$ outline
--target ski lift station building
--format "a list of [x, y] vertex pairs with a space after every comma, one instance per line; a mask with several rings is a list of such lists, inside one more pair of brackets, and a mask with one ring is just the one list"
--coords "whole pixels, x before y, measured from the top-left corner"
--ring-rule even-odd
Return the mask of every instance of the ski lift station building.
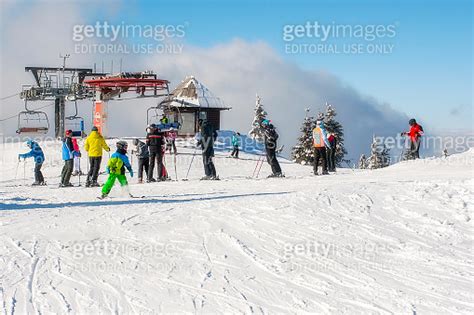
[[231, 109], [231, 107], [227, 106], [220, 98], [216, 96], [205, 86], [193, 76], [188, 76], [157, 106], [162, 109], [170, 122], [179, 122], [181, 126], [178, 132], [180, 136], [189, 135], [194, 135], [199, 131], [199, 127], [198, 123], [200, 119], [207, 120], [216, 130], [220, 130], [221, 118], [221, 111]]

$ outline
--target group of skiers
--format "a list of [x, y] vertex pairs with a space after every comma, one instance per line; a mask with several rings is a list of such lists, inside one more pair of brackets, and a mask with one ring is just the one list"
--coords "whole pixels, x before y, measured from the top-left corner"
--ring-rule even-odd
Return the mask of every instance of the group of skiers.
[[[144, 143], [138, 139], [132, 140], [136, 150], [131, 150], [138, 160], [138, 182], [142, 184], [145, 173], [147, 183], [168, 180], [168, 175], [163, 163], [165, 151], [169, 151], [177, 154], [175, 142], [178, 133], [172, 128], [167, 131], [162, 131], [156, 124], [150, 124], [146, 130], [146, 139]], [[322, 170], [321, 174], [325, 175], [336, 170], [336, 157], [337, 139], [335, 134], [326, 132], [323, 120], [318, 120], [312, 134], [312, 139], [314, 150], [314, 160], [313, 171], [315, 175], [319, 175], [318, 169], [321, 163]], [[115, 144], [117, 149], [108, 160], [107, 169], [109, 176], [102, 190], [102, 197], [106, 197], [117, 179], [122, 187], [128, 185], [125, 173], [126, 168], [133, 178], [133, 171], [127, 155], [128, 145], [126, 141], [119, 141]], [[88, 155], [90, 164], [85, 187], [99, 187], [98, 179], [103, 151], [111, 152], [99, 130], [94, 126], [84, 142], [84, 148]], [[199, 120], [200, 138], [197, 144], [201, 147], [205, 175], [202, 180], [219, 180], [213, 160], [214, 154], [214, 144], [217, 138], [217, 133], [214, 127], [205, 120]], [[72, 187], [70, 180], [75, 165], [79, 173], [81, 152], [76, 139], [72, 137], [72, 130], [67, 130], [62, 141], [62, 157], [64, 164], [61, 174], [60, 187]], [[262, 128], [267, 162], [271, 166], [272, 174], [268, 177], [284, 177], [279, 163], [277, 159], [277, 141], [279, 136], [274, 127], [268, 120], [263, 120], [261, 124]], [[33, 185], [46, 185], [41, 169], [45, 159], [43, 151], [37, 142], [28, 139], [27, 145], [30, 149], [29, 153], [19, 154], [18, 159], [33, 158], [35, 163], [34, 172], [35, 181]], [[410, 140], [410, 151], [413, 159], [419, 158], [419, 152], [423, 128], [413, 119], [409, 119], [410, 130], [401, 134], [403, 136], [408, 136]], [[233, 150], [230, 156], [238, 159], [240, 142], [240, 133], [234, 132], [232, 139]], [[153, 177], [155, 164], [157, 169], [157, 179]]]

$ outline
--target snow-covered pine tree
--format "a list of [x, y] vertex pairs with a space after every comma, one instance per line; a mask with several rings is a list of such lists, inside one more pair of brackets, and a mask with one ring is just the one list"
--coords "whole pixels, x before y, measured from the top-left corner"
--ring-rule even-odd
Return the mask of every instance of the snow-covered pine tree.
[[263, 142], [264, 136], [264, 130], [262, 125], [262, 121], [266, 119], [267, 112], [263, 109], [263, 105], [261, 104], [261, 100], [259, 96], [257, 94], [256, 99], [256, 106], [254, 111], [255, 115], [252, 124], [252, 128], [249, 132], [249, 136], [259, 142]]
[[365, 155], [366, 154], [362, 154], [360, 157], [359, 162], [359, 169], [365, 169], [367, 168], [367, 164], [366, 163], [367, 159]]
[[[313, 163], [314, 158], [313, 145], [312, 132], [315, 126], [315, 122], [313, 117], [309, 117], [307, 113], [300, 130], [301, 134], [298, 139], [297, 144], [293, 147], [292, 152], [292, 157], [295, 162], [302, 164], [309, 164]], [[309, 113], [309, 109], [306, 109], [306, 112]]]
[[344, 160], [344, 156], [348, 153], [347, 152], [344, 146], [344, 131], [342, 126], [335, 118], [337, 114], [333, 106], [326, 103], [326, 112], [324, 116], [324, 124], [328, 133], [334, 133], [337, 142], [336, 145], [336, 166], [340, 167], [343, 162], [349, 162], [346, 160]]
[[386, 144], [379, 144], [374, 134], [373, 139], [373, 141], [371, 145], [371, 155], [367, 160], [366, 164], [367, 168], [372, 169], [376, 169], [385, 167], [389, 165], [390, 164], [390, 160], [389, 149], [384, 145]]

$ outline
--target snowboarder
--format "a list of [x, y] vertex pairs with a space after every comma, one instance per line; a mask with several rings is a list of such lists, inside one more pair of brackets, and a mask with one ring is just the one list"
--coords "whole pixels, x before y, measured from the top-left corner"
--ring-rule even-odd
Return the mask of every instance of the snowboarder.
[[122, 187], [128, 186], [127, 179], [125, 173], [125, 167], [129, 172], [131, 177], [133, 177], [133, 171], [127, 156], [127, 151], [128, 145], [126, 141], [118, 141], [116, 144], [117, 149], [116, 152], [112, 154], [108, 162], [106, 171], [109, 175], [107, 180], [102, 189], [101, 199], [105, 198], [109, 194], [111, 190], [114, 185], [116, 178]]
[[271, 167], [272, 174], [267, 177], [284, 177], [276, 155], [277, 147], [277, 141], [279, 136], [274, 127], [272, 123], [263, 123], [264, 129], [264, 141], [267, 161]]
[[219, 179], [216, 173], [216, 170], [213, 162], [214, 152], [214, 143], [217, 138], [217, 133], [212, 125], [211, 125], [205, 120], [199, 120], [200, 130], [200, 135], [201, 137], [197, 144], [201, 146], [205, 173], [205, 176], [200, 179], [205, 180], [217, 180]]
[[148, 171], [147, 176], [147, 182], [155, 182], [157, 181], [153, 178], [153, 174], [155, 166], [155, 162], [157, 163], [157, 167], [158, 181], [162, 181], [167, 179], [163, 175], [163, 165], [164, 139], [164, 135], [155, 124], [151, 124], [147, 129], [146, 143], [149, 149], [149, 153], [150, 159]]
[[34, 173], [35, 180], [33, 184], [31, 185], [35, 186], [40, 185], [45, 185], [45, 183], [43, 175], [41, 171], [42, 164], [44, 163], [45, 157], [43, 152], [41, 148], [38, 143], [32, 140], [28, 140], [26, 143], [29, 148], [30, 148], [30, 152], [18, 155], [18, 159], [20, 160], [21, 158], [25, 159], [31, 157], [33, 157], [35, 162]]
[[335, 159], [336, 153], [336, 148], [337, 142], [336, 137], [334, 133], [329, 133], [328, 136], [329, 147], [327, 149], [327, 153], [328, 171], [331, 172], [335, 172], [336, 170], [336, 157]]
[[328, 175], [327, 162], [327, 157], [326, 148], [331, 146], [330, 145], [324, 125], [323, 120], [319, 120], [316, 122], [316, 126], [313, 130], [313, 135], [314, 157], [314, 163], [313, 167], [314, 175], [318, 175], [318, 169], [320, 158], [322, 161], [322, 175]]
[[97, 181], [99, 173], [102, 157], [103, 150], [109, 152], [110, 150], [103, 137], [99, 132], [97, 127], [95, 126], [91, 128], [91, 132], [85, 141], [84, 147], [87, 152], [89, 157], [90, 167], [87, 178], [86, 183], [86, 187], [98, 187], [100, 186]]
[[132, 150], [132, 154], [135, 153], [137, 157], [138, 161], [138, 183], [143, 183], [143, 171], [145, 172], [145, 176], [147, 176], [149, 168], [149, 150], [147, 145], [143, 142], [138, 139], [134, 139], [132, 143], [136, 146], [136, 150]]
[[234, 131], [232, 138], [232, 142], [233, 150], [230, 156], [238, 159], [239, 158], [239, 154], [240, 138], [241, 134], [239, 132], [235, 133]]
[[414, 118], [413, 118], [409, 120], [410, 130], [410, 131], [401, 133], [402, 136], [407, 135], [410, 139], [410, 150], [408, 154], [408, 158], [413, 159], [418, 159], [419, 157], [419, 152], [421, 140], [421, 136], [422, 136], [424, 132], [422, 126], [418, 124]]
[[76, 138], [72, 138], [73, 145], [74, 149], [73, 156], [74, 154], [74, 171], [72, 175], [75, 176], [79, 175], [83, 175], [82, 171], [81, 170], [80, 162], [81, 154], [79, 146]]
[[72, 140], [72, 130], [67, 130], [63, 139], [62, 148], [62, 157], [64, 164], [61, 174], [61, 178], [60, 187], [74, 187], [70, 182], [70, 180], [73, 170], [74, 146]]
[[177, 133], [173, 127], [171, 127], [169, 131], [168, 131], [166, 135], [167, 143], [167, 152], [169, 149], [170, 154], [172, 153], [172, 149], [175, 156], [177, 153], [176, 143]]

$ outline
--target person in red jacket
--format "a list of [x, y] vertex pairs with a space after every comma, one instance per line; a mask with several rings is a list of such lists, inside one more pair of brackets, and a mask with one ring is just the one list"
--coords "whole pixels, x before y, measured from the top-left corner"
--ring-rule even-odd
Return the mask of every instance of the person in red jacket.
[[421, 136], [423, 135], [423, 130], [422, 126], [417, 123], [415, 119], [411, 118], [413, 119], [409, 119], [410, 131], [402, 133], [402, 137], [404, 134], [410, 138], [410, 152], [409, 156], [413, 159], [418, 159], [419, 157], [419, 152], [421, 140]]

